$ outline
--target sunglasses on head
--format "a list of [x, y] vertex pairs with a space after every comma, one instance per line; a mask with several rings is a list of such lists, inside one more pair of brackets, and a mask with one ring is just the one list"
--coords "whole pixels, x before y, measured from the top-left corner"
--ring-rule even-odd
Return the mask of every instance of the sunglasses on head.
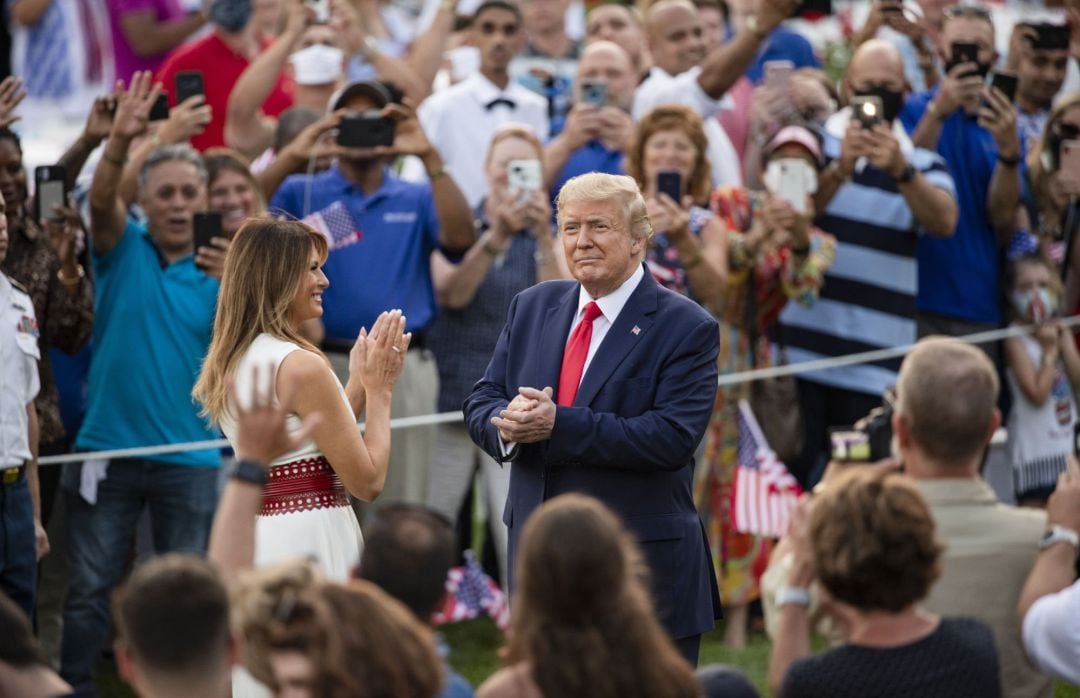
[[979, 5], [960, 4], [948, 7], [944, 11], [944, 16], [949, 19], [960, 17], [969, 17], [983, 19], [990, 19], [992, 16], [988, 9]]

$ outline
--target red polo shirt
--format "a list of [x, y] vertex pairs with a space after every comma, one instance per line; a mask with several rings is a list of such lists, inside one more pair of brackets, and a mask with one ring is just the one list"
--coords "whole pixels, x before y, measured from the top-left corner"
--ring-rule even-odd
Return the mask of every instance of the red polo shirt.
[[[169, 97], [170, 106], [175, 106], [175, 76], [178, 72], [198, 70], [203, 73], [206, 101], [212, 107], [213, 118], [203, 133], [195, 136], [191, 140], [192, 145], [200, 151], [225, 145], [224, 130], [229, 95], [240, 76], [249, 64], [249, 60], [244, 56], [233, 51], [220, 37], [215, 30], [203, 38], [176, 49], [165, 62], [157, 74], [157, 78], [163, 85]], [[291, 106], [293, 101], [291, 81], [283, 73], [262, 105], [262, 112], [269, 116], [277, 116]]]

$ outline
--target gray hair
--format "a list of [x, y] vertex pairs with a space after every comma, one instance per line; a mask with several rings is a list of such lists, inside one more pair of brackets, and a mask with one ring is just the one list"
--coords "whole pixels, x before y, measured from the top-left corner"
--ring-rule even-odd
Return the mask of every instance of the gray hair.
[[557, 219], [561, 230], [561, 215], [566, 205], [573, 202], [584, 201], [600, 201], [617, 198], [623, 202], [625, 210], [625, 218], [628, 232], [636, 238], [643, 238], [647, 241], [653, 236], [653, 229], [647, 213], [645, 201], [635, 180], [629, 176], [593, 172], [574, 177], [567, 181], [560, 190], [556, 203]]
[[208, 182], [208, 173], [201, 155], [193, 147], [186, 143], [159, 146], [154, 149], [143, 163], [140, 169], [138, 181], [140, 189], [145, 189], [150, 170], [162, 163], [176, 161], [190, 163], [196, 170], [199, 178], [205, 186]]

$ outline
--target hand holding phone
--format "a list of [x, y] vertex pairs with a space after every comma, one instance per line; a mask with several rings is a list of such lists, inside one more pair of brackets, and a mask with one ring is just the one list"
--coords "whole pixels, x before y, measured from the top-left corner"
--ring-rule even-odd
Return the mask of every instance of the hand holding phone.
[[880, 97], [872, 95], [854, 97], [851, 101], [852, 108], [854, 116], [864, 129], [870, 130], [883, 120], [883, 103]]
[[221, 212], [198, 212], [193, 215], [194, 251], [197, 255], [200, 248], [207, 248], [212, 247], [212, 238], [217, 237], [224, 237]]
[[539, 160], [533, 159], [513, 160], [507, 164], [507, 176], [508, 188], [512, 194], [516, 196], [519, 201], [529, 198], [535, 192], [542, 188], [543, 184], [542, 169]]
[[1018, 84], [1018, 77], [1014, 74], [1002, 72], [995, 72], [992, 77], [991, 86], [1001, 91], [1006, 98], [1010, 103], [1014, 103]]
[[174, 84], [174, 89], [176, 97], [175, 103], [178, 105], [183, 103], [190, 98], [194, 96], [201, 96], [205, 97], [205, 91], [203, 73], [200, 71], [181, 71], [176, 74]]
[[581, 99], [583, 103], [601, 107], [606, 105], [608, 98], [608, 86], [605, 82], [587, 80], [582, 82], [581, 87]]
[[55, 208], [66, 206], [67, 193], [65, 182], [66, 172], [62, 166], [40, 166], [35, 169], [35, 175], [37, 210], [37, 220], [63, 220], [63, 215], [57, 212]]
[[680, 171], [662, 171], [657, 174], [657, 192], [666, 195], [674, 201], [676, 205], [682, 206], [682, 177]]
[[389, 147], [393, 145], [396, 132], [396, 122], [392, 117], [384, 116], [377, 110], [370, 110], [363, 112], [351, 112], [342, 117], [338, 127], [336, 141], [339, 146], [354, 148], [371, 148], [381, 146]]

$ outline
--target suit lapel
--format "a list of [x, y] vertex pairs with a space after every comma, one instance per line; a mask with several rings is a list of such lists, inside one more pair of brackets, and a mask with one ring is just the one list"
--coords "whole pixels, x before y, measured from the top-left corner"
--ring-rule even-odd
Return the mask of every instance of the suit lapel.
[[657, 310], [657, 286], [647, 268], [643, 278], [607, 333], [589, 365], [583, 378], [574, 402], [575, 406], [587, 406], [630, 352], [648, 333], [654, 320], [652, 316]]
[[567, 339], [577, 310], [580, 285], [574, 284], [568, 291], [558, 298], [556, 303], [547, 309], [540, 339], [541, 346], [539, 374], [535, 387], [540, 390], [549, 385], [557, 391], [558, 387], [562, 360]]

